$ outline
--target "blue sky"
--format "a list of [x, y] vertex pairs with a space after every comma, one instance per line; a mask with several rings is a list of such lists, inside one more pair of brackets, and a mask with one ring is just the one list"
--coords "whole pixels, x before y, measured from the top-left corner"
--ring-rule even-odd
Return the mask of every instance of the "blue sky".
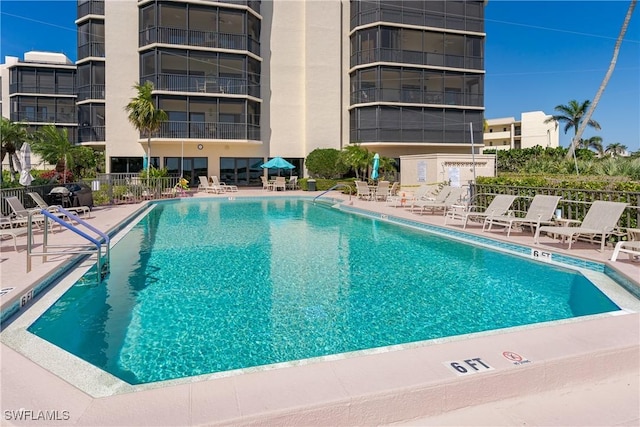
[[[520, 117], [521, 112], [541, 110], [548, 114], [555, 114], [554, 107], [572, 100], [593, 100], [612, 57], [614, 45], [628, 7], [629, 1], [517, 1], [489, 0], [485, 12], [487, 36], [485, 50], [485, 118]], [[22, 57], [26, 50], [43, 50], [65, 53], [74, 62], [76, 57], [76, 1], [0, 0], [0, 57], [9, 56]], [[638, 6], [630, 23], [618, 60], [615, 71], [592, 117], [602, 125], [602, 130], [586, 129], [584, 137], [601, 136], [605, 146], [612, 143], [622, 143], [632, 151], [640, 150], [640, 20]], [[568, 146], [572, 135], [571, 131], [566, 135], [561, 132], [561, 145]]]

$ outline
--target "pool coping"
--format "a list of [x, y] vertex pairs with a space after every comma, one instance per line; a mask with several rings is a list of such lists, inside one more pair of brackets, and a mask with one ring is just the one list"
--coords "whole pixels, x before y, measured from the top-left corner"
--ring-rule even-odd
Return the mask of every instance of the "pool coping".
[[[92, 424], [106, 416], [105, 408], [116, 409], [118, 404], [124, 399], [143, 408], [158, 408], [150, 402], [140, 402], [150, 395], [162, 402], [177, 393], [188, 409], [182, 408], [173, 416], [161, 410], [152, 418], [164, 424], [174, 419], [179, 424], [218, 423], [232, 425], [252, 422], [298, 420], [303, 424], [321, 421], [331, 424], [365, 424], [397, 421], [410, 418], [414, 411], [417, 416], [440, 413], [458, 407], [554, 387], [563, 382], [570, 383], [600, 376], [617, 374], [630, 370], [629, 361], [637, 361], [638, 313], [620, 313], [620, 315], [601, 315], [558, 324], [546, 323], [509, 331], [502, 330], [449, 340], [434, 340], [422, 345], [398, 347], [382, 352], [374, 350], [369, 354], [346, 355], [342, 357], [313, 359], [308, 363], [285, 367], [277, 365], [272, 369], [245, 370], [241, 375], [226, 376], [213, 379], [197, 377], [195, 381], [181, 384], [162, 383], [159, 387], [96, 399], [90, 397], [92, 403], [85, 407], [80, 417], [71, 417], [76, 424]], [[532, 363], [515, 368], [494, 354], [488, 358], [497, 369], [466, 379], [450, 376], [450, 369], [442, 373], [442, 362], [456, 360], [454, 353], [469, 357], [475, 356], [462, 351], [466, 343], [473, 343], [478, 349], [490, 342], [504, 341], [517, 342], [519, 346], [501, 346], [529, 357]], [[464, 392], [465, 398], [454, 398], [453, 390], [465, 387], [481, 390], [505, 379], [518, 383], [517, 390], [511, 385], [489, 397], [473, 397]], [[561, 330], [568, 331], [567, 340], [575, 345], [589, 343], [588, 349], [574, 349], [559, 355], [555, 349], [549, 357], [543, 357], [549, 338], [556, 342]], [[356, 393], [352, 388], [357, 388], [353, 376], [379, 378], [381, 374], [387, 382]], [[417, 360], [429, 359], [429, 376], [412, 371], [404, 373], [406, 359]], [[286, 392], [290, 402], [263, 403], [278, 399], [270, 395], [270, 391], [283, 388], [297, 393]], [[71, 386], [39, 365], [34, 370], [52, 378], [58, 388], [65, 389]], [[435, 400], [439, 404], [414, 406], [402, 403], [405, 398], [414, 403], [418, 396]], [[301, 381], [308, 388], [319, 383], [328, 386], [331, 393], [301, 389]], [[601, 327], [608, 331], [597, 343], [590, 332]], [[587, 375], [583, 371], [586, 362], [597, 363], [599, 369]], [[218, 402], [211, 402], [210, 394], [229, 404], [231, 410], [223, 410]], [[448, 354], [448, 359], [434, 362], [432, 352]], [[255, 407], [256, 390], [260, 390], [262, 404]], [[384, 373], [394, 372], [407, 382], [389, 377]], [[232, 402], [227, 395], [219, 396], [223, 389], [233, 396]], [[563, 371], [552, 380], [550, 372]], [[399, 413], [391, 409], [403, 407], [402, 418]], [[359, 368], [359, 360], [367, 366]], [[524, 384], [520, 376], [528, 379]], [[389, 388], [388, 381], [396, 385]], [[249, 390], [248, 383], [255, 385]]]

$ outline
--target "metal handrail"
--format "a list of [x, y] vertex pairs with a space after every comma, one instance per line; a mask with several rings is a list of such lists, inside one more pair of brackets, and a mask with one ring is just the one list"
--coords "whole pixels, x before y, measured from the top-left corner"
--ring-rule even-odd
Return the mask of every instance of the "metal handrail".
[[331, 191], [340, 187], [345, 187], [349, 188], [349, 200], [351, 200], [352, 191], [352, 187], [349, 185], [341, 183], [339, 183], [333, 186], [329, 189], [316, 196], [313, 200], [314, 204], [316, 200], [317, 199], [330, 191]]
[[[100, 283], [105, 275], [109, 273], [110, 249], [110, 237], [105, 233], [86, 222], [74, 214], [59, 206], [53, 206], [49, 207], [54, 211], [43, 209], [39, 211], [30, 211], [28, 221], [27, 260], [27, 272], [31, 272], [31, 256], [41, 256], [46, 263], [47, 256], [57, 254], [91, 254], [95, 252], [97, 255], [97, 271], [98, 283]], [[95, 249], [85, 249], [61, 251], [49, 251], [48, 248], [70, 248], [77, 247], [77, 245], [48, 245], [48, 231], [49, 227], [48, 220], [52, 220], [61, 226], [66, 228], [85, 239], [95, 246]], [[44, 218], [43, 249], [41, 253], [34, 253], [32, 246], [33, 224], [33, 214], [42, 214]], [[100, 239], [91, 236], [78, 228], [77, 225], [84, 226], [89, 230], [97, 234]], [[76, 226], [67, 222], [55, 215], [56, 210], [77, 224]], [[102, 249], [104, 244], [105, 246], [104, 263]]]

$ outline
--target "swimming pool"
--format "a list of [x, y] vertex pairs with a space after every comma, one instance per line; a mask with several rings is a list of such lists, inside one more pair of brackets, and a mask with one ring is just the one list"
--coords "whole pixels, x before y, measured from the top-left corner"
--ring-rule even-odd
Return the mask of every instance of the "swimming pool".
[[104, 283], [96, 286], [90, 271], [30, 327], [29, 331], [129, 383], [137, 384], [333, 354], [619, 310], [617, 306], [579, 273], [373, 219], [351, 214], [303, 199], [223, 200], [198, 199], [159, 203], [113, 247], [110, 274]]

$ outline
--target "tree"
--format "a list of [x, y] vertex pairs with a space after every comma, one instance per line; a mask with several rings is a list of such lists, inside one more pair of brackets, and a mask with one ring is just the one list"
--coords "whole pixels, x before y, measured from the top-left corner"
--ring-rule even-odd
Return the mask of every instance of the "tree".
[[597, 92], [592, 105], [586, 112], [584, 116], [584, 121], [581, 126], [577, 129], [572, 143], [569, 150], [568, 157], [572, 154], [576, 143], [580, 138], [586, 127], [591, 121], [591, 117], [603, 93], [614, 70], [621, 45], [628, 27], [628, 25], [638, 0], [632, 0], [628, 9], [615, 45], [613, 55], [606, 74]]
[[339, 177], [346, 173], [348, 170], [348, 166], [344, 165], [340, 159], [340, 151], [335, 149], [323, 149], [317, 148], [308, 155], [305, 161], [306, 166], [308, 171], [315, 176], [332, 179]]
[[598, 155], [598, 157], [602, 157], [604, 154], [604, 149], [602, 143], [603, 141], [601, 137], [597, 136], [593, 136], [588, 139], [580, 139], [578, 146], [578, 148], [593, 149]]
[[151, 82], [147, 81], [143, 84], [135, 84], [134, 88], [137, 92], [137, 97], [131, 98], [129, 103], [126, 105], [125, 110], [128, 114], [128, 120], [142, 135], [147, 137], [147, 174], [148, 176], [151, 160], [151, 138], [153, 134], [159, 130], [163, 122], [169, 120], [165, 111], [156, 108], [152, 94], [154, 87]]
[[56, 165], [56, 172], [62, 174], [63, 180], [66, 184], [67, 170], [73, 170], [75, 165], [75, 155], [81, 151], [83, 147], [74, 145], [69, 141], [67, 128], [58, 129], [55, 125], [47, 125], [36, 132], [33, 137], [32, 151], [40, 156], [44, 160], [49, 163]]
[[23, 142], [29, 138], [25, 123], [14, 122], [2, 116], [0, 124], [1, 152], [1, 157], [0, 162], [4, 161], [5, 156], [9, 154], [9, 162], [11, 181], [14, 181], [19, 171], [17, 172], [14, 164], [13, 157], [20, 148]]
[[351, 144], [342, 150], [341, 155], [341, 161], [346, 165], [350, 167], [354, 170], [357, 179], [367, 179], [367, 171], [369, 166], [372, 165], [373, 159], [373, 155], [366, 148], [362, 147], [358, 144]]
[[605, 150], [605, 154], [607, 154], [611, 156], [612, 157], [616, 157], [625, 154], [627, 150], [626, 146], [620, 143], [612, 143], [607, 146]]
[[[590, 100], [585, 100], [582, 104], [575, 100], [571, 100], [567, 105], [557, 105], [554, 109], [561, 114], [554, 115], [544, 121], [547, 123], [556, 121], [565, 124], [564, 129], [565, 135], [569, 129], [574, 128], [574, 134], [577, 134], [578, 129], [584, 117], [585, 112], [590, 104]], [[601, 128], [598, 122], [591, 120], [589, 126], [599, 130]]]

